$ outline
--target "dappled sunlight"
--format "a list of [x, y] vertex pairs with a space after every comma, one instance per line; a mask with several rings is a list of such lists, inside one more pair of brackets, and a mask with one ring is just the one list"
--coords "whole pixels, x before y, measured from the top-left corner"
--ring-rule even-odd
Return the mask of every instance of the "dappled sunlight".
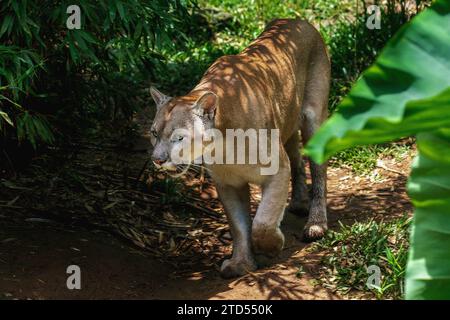
[[[356, 7], [354, 0], [292, 1], [208, 0], [191, 1], [99, 0], [97, 4], [79, 3], [81, 17], [77, 24], [63, 22], [79, 19], [51, 1], [44, 1], [46, 10], [40, 10], [41, 1], [0, 1], [0, 12], [7, 15], [0, 23], [0, 299], [199, 299], [328, 300], [376, 297], [360, 285], [351, 295], [333, 285], [336, 262], [344, 268], [353, 257], [346, 242], [336, 247], [333, 236], [354, 226], [389, 223], [412, 216], [413, 208], [406, 191], [411, 161], [416, 152], [414, 138], [377, 148], [365, 147], [345, 151], [330, 161], [326, 177], [324, 167], [309, 161], [304, 172], [296, 158], [325, 119], [331, 113], [397, 30], [431, 1], [381, 1], [382, 29], [367, 29], [369, 0]], [[192, 149], [191, 157], [204, 163], [176, 163], [165, 156], [198, 133], [206, 135], [208, 129], [218, 130], [208, 142], [233, 131], [232, 141], [238, 148], [219, 170]], [[367, 102], [381, 97], [385, 102], [400, 92], [409, 97], [416, 95], [413, 77], [396, 69], [399, 65], [387, 63], [365, 82], [367, 95], [354, 98], [351, 116], [365, 112]], [[67, 265], [79, 266], [83, 273], [83, 290], [67, 290]], [[395, 236], [380, 234], [375, 228], [369, 241], [385, 240], [391, 248], [402, 247]], [[364, 251], [350, 266], [360, 265], [359, 275], [364, 281], [366, 264], [375, 259]], [[377, 77], [390, 74], [399, 86], [381, 86]], [[266, 178], [261, 172], [276, 162], [276, 179]], [[404, 262], [394, 273], [403, 281]], [[248, 161], [257, 153], [248, 150], [258, 144], [258, 160]], [[220, 144], [224, 155], [231, 144]], [[349, 242], [359, 237], [350, 232]], [[331, 238], [329, 247], [319, 245]], [[418, 184], [417, 191], [423, 191], [425, 186]], [[347, 260], [337, 262], [336, 255]], [[315, 183], [312, 187], [311, 166]]]

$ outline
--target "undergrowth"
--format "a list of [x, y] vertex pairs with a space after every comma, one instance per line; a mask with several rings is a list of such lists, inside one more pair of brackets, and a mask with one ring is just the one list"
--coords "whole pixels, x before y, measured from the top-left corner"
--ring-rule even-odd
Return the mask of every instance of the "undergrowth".
[[[344, 225], [340, 222], [340, 230], [328, 232], [325, 238], [314, 244], [312, 250], [324, 253], [321, 261], [322, 267], [320, 271], [321, 277], [320, 281], [323, 286], [344, 294], [367, 294], [378, 299], [401, 299], [403, 295], [405, 269], [409, 242], [409, 230], [411, 219], [405, 216], [399, 219], [385, 222], [377, 222], [373, 220], [366, 222], [357, 222], [351, 225]], [[369, 288], [367, 284], [369, 277], [372, 273], [366, 269], [370, 266], [377, 266], [381, 272], [381, 280], [377, 288]]]

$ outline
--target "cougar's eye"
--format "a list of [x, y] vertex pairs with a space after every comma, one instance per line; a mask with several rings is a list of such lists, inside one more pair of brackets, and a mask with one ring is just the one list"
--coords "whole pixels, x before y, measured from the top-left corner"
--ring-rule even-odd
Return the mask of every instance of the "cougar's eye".
[[152, 129], [151, 132], [151, 133], [156, 139], [158, 136], [158, 135], [156, 131], [157, 130]]
[[184, 139], [184, 136], [182, 135], [173, 135], [171, 138], [171, 142], [173, 143], [180, 142]]

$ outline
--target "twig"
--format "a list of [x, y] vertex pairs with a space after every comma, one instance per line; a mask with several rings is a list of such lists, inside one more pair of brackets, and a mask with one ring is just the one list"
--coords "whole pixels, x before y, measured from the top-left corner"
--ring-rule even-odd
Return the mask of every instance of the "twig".
[[393, 169], [389, 168], [385, 165], [384, 164], [382, 161], [378, 160], [376, 164], [376, 166], [385, 170], [388, 171], [404, 176], [405, 174], [403, 172]]
[[137, 187], [137, 185], [141, 178], [145, 170], [146, 169], [149, 162], [149, 160], [146, 160], [137, 177], [135, 181], [135, 187]]

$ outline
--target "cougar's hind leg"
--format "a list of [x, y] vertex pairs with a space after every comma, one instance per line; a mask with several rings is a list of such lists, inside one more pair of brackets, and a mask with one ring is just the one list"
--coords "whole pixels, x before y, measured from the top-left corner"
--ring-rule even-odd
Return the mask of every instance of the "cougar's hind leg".
[[[305, 241], [313, 241], [323, 237], [327, 229], [327, 211], [326, 204], [327, 206], [326, 195], [326, 164], [322, 164], [320, 165], [311, 160], [309, 160], [310, 165], [312, 184], [312, 195], [310, 204], [308, 221], [304, 229], [304, 235], [303, 237]], [[305, 117], [305, 131], [310, 129], [310, 134], [306, 135], [309, 137], [305, 139], [307, 141], [315, 131], [318, 126], [314, 125], [316, 117], [313, 113], [313, 111], [307, 111]]]
[[285, 145], [285, 148], [289, 158], [291, 170], [291, 178], [292, 184], [291, 199], [288, 208], [288, 210], [296, 214], [307, 216], [309, 211], [310, 203], [309, 195], [306, 182], [306, 176], [304, 163], [300, 151], [300, 144], [299, 133], [297, 130], [288, 140]]
[[[301, 127], [303, 142], [306, 145], [309, 140], [327, 117], [328, 111], [328, 100], [330, 76], [330, 64], [322, 41], [318, 46], [317, 53], [313, 58], [312, 65], [306, 84], [304, 97], [301, 114], [302, 116]], [[323, 164], [319, 165], [310, 159], [310, 166], [312, 182], [312, 194], [308, 220], [304, 230], [304, 241], [313, 241], [323, 237], [327, 229], [327, 202], [326, 198], [327, 190], [327, 165]]]

